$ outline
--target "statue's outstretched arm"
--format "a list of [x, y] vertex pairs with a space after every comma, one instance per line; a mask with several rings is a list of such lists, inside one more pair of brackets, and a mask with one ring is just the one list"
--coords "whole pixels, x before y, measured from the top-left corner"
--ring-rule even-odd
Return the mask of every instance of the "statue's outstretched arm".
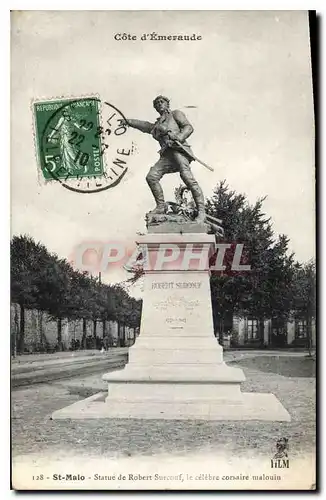
[[182, 143], [183, 142], [192, 134], [194, 130], [192, 126], [183, 112], [179, 110], [174, 110], [173, 113], [174, 118], [178, 125], [179, 125], [180, 131], [177, 135], [178, 136], [178, 140]]
[[154, 124], [147, 121], [145, 121], [134, 119], [127, 119], [126, 121], [129, 126], [133, 128], [135, 128], [141, 131], [142, 132], [150, 134], [151, 133], [154, 126]]

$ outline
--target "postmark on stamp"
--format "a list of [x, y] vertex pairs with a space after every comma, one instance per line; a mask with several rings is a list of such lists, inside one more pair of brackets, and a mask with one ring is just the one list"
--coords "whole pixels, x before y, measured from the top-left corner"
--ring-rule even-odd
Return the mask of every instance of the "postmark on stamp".
[[61, 185], [75, 192], [91, 193], [105, 190], [116, 185], [122, 179], [128, 168], [128, 157], [134, 152], [134, 145], [124, 135], [128, 128], [123, 124], [124, 116], [116, 107], [107, 102], [102, 103], [98, 97], [83, 97], [72, 99], [62, 99], [34, 102], [33, 107], [35, 124], [37, 155], [41, 172], [45, 181], [59, 181]]

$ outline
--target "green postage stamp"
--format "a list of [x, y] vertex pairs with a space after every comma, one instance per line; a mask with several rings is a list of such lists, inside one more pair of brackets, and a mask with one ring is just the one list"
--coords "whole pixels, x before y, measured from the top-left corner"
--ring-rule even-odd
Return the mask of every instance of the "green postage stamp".
[[74, 99], [66, 99], [37, 102], [33, 103], [33, 109], [35, 121], [36, 143], [39, 164], [45, 180], [62, 180], [87, 177], [100, 177], [104, 174], [103, 156], [101, 152], [101, 129], [99, 117], [99, 99], [91, 97]]

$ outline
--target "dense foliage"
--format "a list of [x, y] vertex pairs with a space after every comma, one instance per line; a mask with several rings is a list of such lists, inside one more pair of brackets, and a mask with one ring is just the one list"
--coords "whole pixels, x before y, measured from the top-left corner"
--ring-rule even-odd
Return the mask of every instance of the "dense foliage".
[[315, 269], [313, 264], [306, 265], [296, 262], [293, 254], [289, 254], [288, 247], [288, 238], [283, 234], [275, 238], [270, 217], [266, 217], [262, 207], [264, 198], [259, 199], [255, 204], [250, 204], [244, 195], [231, 191], [225, 182], [221, 182], [214, 191], [212, 198], [207, 200], [206, 205], [207, 213], [221, 220], [225, 232], [224, 243], [244, 243], [243, 263], [248, 263], [252, 266], [250, 272], [232, 272], [231, 268], [233, 249], [226, 253], [226, 271], [211, 274], [212, 305], [216, 330], [222, 332], [224, 321], [235, 314], [254, 317], [260, 321], [260, 338], [263, 343], [263, 325], [264, 319], [275, 318], [279, 321], [285, 320], [295, 311], [297, 315], [311, 318], [315, 316]]
[[96, 325], [98, 321], [117, 321], [119, 326], [136, 328], [140, 325], [141, 301], [130, 297], [126, 291], [118, 285], [112, 286], [102, 283], [85, 272], [76, 271], [65, 259], [61, 259], [55, 254], [49, 252], [43, 244], [35, 242], [30, 236], [13, 236], [11, 243], [11, 302], [19, 304], [21, 310], [20, 333], [18, 340], [17, 350], [21, 352], [24, 347], [24, 312], [26, 307], [48, 312], [52, 318], [57, 320], [58, 328], [58, 346], [61, 347], [61, 320], [65, 318], [73, 320], [81, 318], [85, 321], [92, 320], [94, 324], [94, 337], [96, 333]]

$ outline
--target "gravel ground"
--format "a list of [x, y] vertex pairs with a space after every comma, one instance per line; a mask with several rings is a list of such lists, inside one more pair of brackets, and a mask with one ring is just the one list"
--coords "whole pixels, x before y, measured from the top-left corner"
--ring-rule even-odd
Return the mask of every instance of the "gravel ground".
[[[74, 454], [91, 457], [120, 457], [171, 453], [180, 454], [206, 451], [218, 453], [222, 450], [238, 456], [271, 456], [275, 451], [276, 440], [282, 436], [289, 437], [290, 452], [292, 457], [314, 452], [315, 442], [315, 380], [312, 376], [306, 377], [298, 376], [298, 359], [304, 374], [311, 374], [313, 361], [306, 359], [305, 355], [284, 357], [281, 364], [266, 352], [263, 366], [261, 354], [254, 356], [252, 352], [247, 357], [242, 353], [238, 356], [233, 352], [225, 355], [225, 359], [229, 364], [243, 368], [247, 380], [242, 386], [243, 392], [273, 392], [291, 414], [291, 422], [222, 422], [147, 420], [114, 420], [108, 419], [77, 421], [68, 420], [62, 421], [49, 419], [52, 412], [106, 388], [99, 375], [90, 376], [14, 390], [12, 394], [12, 450], [14, 458], [24, 456], [37, 456], [44, 453], [64, 457]], [[276, 372], [283, 372], [286, 361], [286, 376]], [[268, 363], [268, 373], [261, 371]]]

